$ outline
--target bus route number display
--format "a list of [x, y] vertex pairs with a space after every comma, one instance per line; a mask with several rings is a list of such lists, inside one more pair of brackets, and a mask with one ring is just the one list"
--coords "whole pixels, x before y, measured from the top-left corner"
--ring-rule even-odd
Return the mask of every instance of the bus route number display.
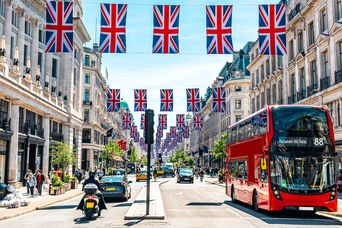
[[288, 138], [281, 137], [278, 141], [278, 146], [293, 147], [306, 147], [310, 146], [317, 147], [323, 147], [324, 145], [324, 139], [319, 137], [308, 138], [300, 137], [286, 137]]

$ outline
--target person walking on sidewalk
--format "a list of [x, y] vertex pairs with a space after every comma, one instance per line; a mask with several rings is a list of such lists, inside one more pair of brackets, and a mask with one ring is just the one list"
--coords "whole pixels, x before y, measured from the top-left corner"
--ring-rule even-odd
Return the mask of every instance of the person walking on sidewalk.
[[31, 171], [29, 168], [24, 176], [24, 178], [26, 182], [27, 191], [27, 195], [31, 194], [30, 193], [30, 189], [29, 187], [28, 180], [29, 174]]
[[200, 173], [200, 181], [203, 182], [204, 174], [203, 168], [202, 170], [201, 168], [199, 175]]
[[45, 182], [45, 176], [43, 175], [41, 170], [38, 170], [38, 174], [36, 175], [37, 185], [38, 192], [41, 197], [42, 194], [42, 189], [43, 185]]
[[36, 177], [35, 177], [31, 171], [29, 173], [28, 180], [27, 180], [30, 190], [30, 197], [33, 197], [34, 195], [34, 188], [36, 187], [37, 183]]

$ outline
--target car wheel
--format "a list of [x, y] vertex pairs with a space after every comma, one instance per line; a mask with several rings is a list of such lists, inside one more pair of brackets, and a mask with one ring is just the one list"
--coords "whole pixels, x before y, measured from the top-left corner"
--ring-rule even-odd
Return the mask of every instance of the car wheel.
[[139, 180], [136, 180], [136, 182], [139, 182]]

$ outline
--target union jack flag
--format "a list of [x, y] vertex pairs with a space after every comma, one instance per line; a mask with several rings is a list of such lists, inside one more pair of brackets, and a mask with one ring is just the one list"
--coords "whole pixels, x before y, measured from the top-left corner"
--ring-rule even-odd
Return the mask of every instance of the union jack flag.
[[137, 132], [137, 126], [132, 126], [131, 129], [130, 133], [130, 137], [133, 138], [134, 137], [136, 132]]
[[221, 112], [219, 113], [225, 112], [226, 106], [226, 100], [225, 102], [226, 95], [225, 88], [221, 87], [216, 87], [218, 88], [213, 88], [213, 94], [212, 111], [215, 112]]
[[266, 55], [286, 55], [286, 19], [285, 15], [286, 11], [286, 4], [271, 4], [269, 5], [259, 5], [259, 53]]
[[139, 142], [140, 136], [139, 132], [135, 132], [134, 137], [134, 142]]
[[176, 131], [176, 127], [172, 126], [170, 128], [170, 135], [173, 139], [175, 137]]
[[167, 129], [167, 115], [165, 114], [159, 114], [158, 118], [159, 120], [159, 127], [160, 125], [162, 129]]
[[107, 112], [118, 112], [120, 108], [120, 89], [111, 89], [107, 90]]
[[144, 131], [145, 125], [145, 114], [141, 114], [141, 120], [140, 129], [143, 129]]
[[173, 111], [173, 89], [161, 89], [160, 92], [161, 98], [161, 102], [160, 111]]
[[207, 54], [232, 54], [234, 53], [232, 41], [232, 5], [210, 5], [206, 7], [206, 20], [207, 26], [206, 30], [207, 36]]
[[166, 142], [170, 142], [171, 141], [171, 137], [170, 133], [166, 133], [165, 143]]
[[201, 115], [202, 114], [195, 114], [193, 118], [193, 124], [194, 130], [203, 130], [203, 119]]
[[182, 142], [183, 137], [182, 132], [178, 132], [177, 135], [177, 142]]
[[176, 117], [176, 126], [178, 130], [180, 130], [184, 127], [185, 123], [184, 124], [185, 115], [183, 114], [177, 114]]
[[193, 88], [195, 89], [186, 89], [187, 99], [187, 111], [190, 112], [199, 112], [200, 110], [200, 104], [199, 89], [197, 88]]
[[139, 142], [140, 147], [141, 146], [145, 145], [145, 143], [144, 138], [140, 137]]
[[159, 125], [157, 128], [156, 137], [159, 138], [163, 137], [163, 128]]
[[153, 37], [153, 53], [169, 53], [173, 54], [175, 53], [179, 53], [179, 37], [178, 39], [179, 31], [179, 19], [180, 5], [154, 5], [153, 9], [154, 13], [153, 22], [154, 22]]
[[134, 111], [145, 111], [147, 108], [147, 90], [145, 89], [135, 89], [134, 92], [134, 100], [135, 98], [134, 105]]
[[65, 53], [73, 51], [73, 2], [67, 1], [56, 1], [50, 0], [52, 1], [46, 1], [46, 33], [45, 52], [61, 52]]
[[122, 128], [125, 130], [130, 130], [131, 128], [132, 121], [132, 117], [130, 113], [123, 113], [122, 116]]
[[185, 138], [189, 138], [190, 134], [189, 126], [185, 126], [184, 125], [183, 130], [182, 134], [183, 132], [183, 137]]
[[127, 4], [118, 4], [100, 3], [101, 13], [101, 19], [100, 38], [99, 53], [126, 53], [126, 30], [125, 25], [126, 27]]

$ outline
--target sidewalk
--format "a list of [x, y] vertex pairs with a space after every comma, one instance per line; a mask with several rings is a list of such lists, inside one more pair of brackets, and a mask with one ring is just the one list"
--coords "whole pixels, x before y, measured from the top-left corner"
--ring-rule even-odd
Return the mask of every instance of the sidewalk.
[[75, 197], [82, 194], [82, 185], [78, 184], [78, 189], [68, 191], [65, 193], [57, 196], [53, 195], [49, 195], [47, 192], [43, 192], [42, 196], [35, 195], [32, 199], [26, 193], [26, 187], [24, 187], [20, 188], [20, 192], [22, 192], [24, 197], [25, 198], [30, 202], [28, 206], [24, 206], [17, 208], [13, 208], [9, 209], [5, 208], [0, 208], [0, 221], [6, 219], [14, 217], [28, 213], [48, 206], [55, 203], [61, 202], [68, 199]]
[[206, 176], [204, 177], [204, 181], [208, 183], [213, 184], [224, 187], [226, 186], [225, 183], [221, 183], [221, 185], [218, 181], [218, 177], [214, 177]]
[[149, 215], [146, 215], [146, 186], [142, 189], [138, 196], [135, 200], [126, 214], [124, 218], [125, 220], [148, 219], [161, 219], [161, 220], [165, 218], [165, 214], [163, 202], [160, 191], [159, 186], [164, 183], [168, 182], [168, 180], [166, 179], [160, 179], [156, 181], [151, 181], [150, 190], [150, 204]]

